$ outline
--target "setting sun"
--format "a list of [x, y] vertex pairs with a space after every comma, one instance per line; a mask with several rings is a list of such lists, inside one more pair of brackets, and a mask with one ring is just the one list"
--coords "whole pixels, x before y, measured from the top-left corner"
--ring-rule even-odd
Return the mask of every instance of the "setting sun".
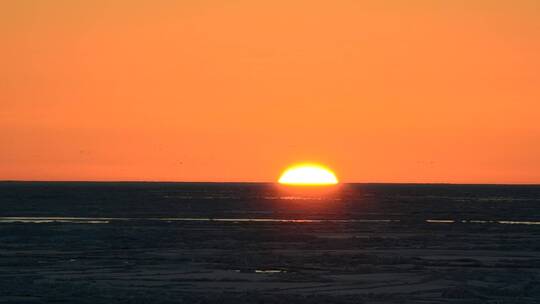
[[300, 164], [291, 167], [286, 170], [281, 176], [278, 181], [280, 184], [297, 185], [333, 185], [338, 183], [338, 180], [333, 172], [329, 169], [321, 165], [315, 164]]

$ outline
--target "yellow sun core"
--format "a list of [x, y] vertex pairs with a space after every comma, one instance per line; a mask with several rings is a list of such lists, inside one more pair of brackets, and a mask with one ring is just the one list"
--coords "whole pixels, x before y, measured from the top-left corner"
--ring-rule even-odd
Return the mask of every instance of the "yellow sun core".
[[321, 165], [315, 164], [301, 164], [290, 167], [286, 170], [281, 176], [277, 182], [281, 184], [294, 185], [334, 185], [338, 183], [338, 180], [335, 174], [329, 169]]

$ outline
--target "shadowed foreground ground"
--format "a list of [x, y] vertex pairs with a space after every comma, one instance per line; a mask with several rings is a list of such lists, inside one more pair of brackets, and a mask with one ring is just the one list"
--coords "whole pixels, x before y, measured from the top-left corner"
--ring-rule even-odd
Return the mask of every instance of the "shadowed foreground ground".
[[0, 225], [0, 269], [1, 302], [80, 302], [105, 303], [111, 300], [147, 299], [156, 302], [176, 302], [199, 303], [243, 300], [258, 303], [286, 303], [292, 300], [315, 302], [357, 302], [361, 299], [371, 303], [398, 303], [404, 299], [421, 303], [470, 300], [482, 303], [490, 299], [504, 299], [506, 303], [537, 303], [534, 299], [540, 299], [540, 230], [533, 227], [516, 227], [503, 233], [498, 229], [501, 225], [461, 224], [428, 224], [412, 226], [389, 223], [232, 223], [210, 222], [168, 223], [141, 221], [125, 223], [112, 221], [107, 224], [61, 223], [23, 224], [17, 223]]
[[[392, 219], [376, 218], [382, 209], [362, 209], [367, 219], [359, 220], [353, 209], [349, 217], [357, 220], [301, 222], [222, 220], [225, 214], [217, 214], [214, 220], [201, 220], [199, 211], [175, 211], [174, 217], [166, 219], [160, 214], [144, 218], [121, 217], [106, 210], [111, 207], [101, 200], [86, 206], [85, 212], [97, 218], [82, 218], [80, 214], [64, 213], [59, 218], [51, 218], [50, 209], [58, 213], [53, 205], [48, 209], [25, 205], [38, 202], [47, 203], [43, 197], [30, 199], [28, 189], [2, 193], [6, 200], [0, 221], [0, 303], [296, 303], [538, 303], [540, 299], [540, 226], [523, 222], [511, 224], [492, 221], [459, 218], [451, 222], [426, 219], [425, 209], [419, 208], [398, 210], [396, 203], [379, 197], [377, 207], [386, 206], [385, 215], [398, 214]], [[513, 214], [512, 219], [535, 220], [526, 212]], [[477, 208], [478, 216], [492, 212], [486, 206], [499, 206], [494, 203]], [[448, 216], [443, 209], [432, 208], [433, 215]], [[54, 192], [67, 202], [70, 194]], [[321, 217], [323, 211], [318, 210], [318, 215], [308, 214], [307, 218]], [[96, 217], [100, 209], [95, 206], [102, 206], [102, 215], [115, 217]], [[187, 215], [197, 215], [199, 220], [186, 219]], [[327, 210], [328, 219], [337, 215]], [[250, 216], [257, 215], [262, 213], [251, 210]], [[242, 218], [234, 212], [230, 217]]]

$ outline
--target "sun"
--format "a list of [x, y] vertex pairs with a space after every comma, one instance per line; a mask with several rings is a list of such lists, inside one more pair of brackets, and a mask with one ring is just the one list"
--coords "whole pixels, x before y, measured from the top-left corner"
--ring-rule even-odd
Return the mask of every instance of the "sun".
[[317, 164], [307, 163], [299, 164], [292, 166], [285, 170], [277, 182], [281, 184], [292, 185], [333, 185], [338, 184], [338, 180], [335, 174], [329, 169], [321, 165]]

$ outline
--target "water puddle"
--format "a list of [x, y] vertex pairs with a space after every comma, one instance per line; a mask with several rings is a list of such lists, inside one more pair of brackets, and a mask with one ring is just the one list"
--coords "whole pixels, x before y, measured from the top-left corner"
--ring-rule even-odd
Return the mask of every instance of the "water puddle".
[[518, 225], [540, 225], [540, 222], [536, 221], [498, 221], [499, 224], [503, 224]]
[[391, 220], [385, 219], [379, 220], [373, 219], [288, 219], [266, 218], [122, 218], [114, 217], [100, 218], [78, 217], [0, 217], [0, 223], [74, 223], [97, 224], [109, 223], [112, 221], [141, 221], [188, 222], [224, 222], [241, 223], [245, 222], [296, 223], [325, 223], [329, 222], [342, 223], [378, 223], [399, 222], [399, 220]]
[[[460, 223], [482, 224], [493, 224], [514, 225], [540, 225], [540, 221], [519, 221], [499, 220], [461, 220]], [[448, 219], [430, 219], [425, 221], [428, 223], [447, 223], [452, 224], [457, 222], [459, 221]]]
[[[0, 223], [32, 223], [36, 224], [51, 223], [67, 223], [90, 224], [108, 224], [114, 221], [148, 221], [171, 222], [218, 222], [241, 223], [247, 223], [251, 222], [260, 223], [385, 223], [400, 222], [400, 220], [388, 219], [288, 219], [266, 218], [186, 218], [182, 217], [160, 218], [131, 218], [109, 217], [101, 217], [97, 218], [91, 217], [0, 217]], [[500, 220], [467, 220], [439, 219], [428, 219], [424, 222], [434, 224], [453, 224], [457, 223], [484, 224], [521, 225], [540, 225], [540, 221], [522, 221]]]
[[304, 200], [315, 201], [341, 201], [341, 198], [334, 198], [315, 196], [264, 196], [263, 198], [267, 200], [285, 200], [300, 201]]
[[273, 269], [258, 269], [254, 271], [256, 272], [255, 273], [271, 274], [276, 273], [283, 273], [287, 272], [285, 270]]
[[239, 270], [241, 269], [234, 270], [234, 272], [241, 273], [247, 273], [266, 274], [287, 273], [287, 271], [286, 270], [278, 269], [254, 269], [256, 270], [251, 269], [245, 270], [246, 269]]
[[30, 218], [18, 217], [0, 217], [0, 223], [33, 223], [37, 224], [46, 223], [69, 223], [92, 224], [106, 224], [110, 223], [111, 219], [109, 218], [101, 218], [97, 219], [91, 218], [64, 218], [58, 217], [44, 218], [28, 217]]

